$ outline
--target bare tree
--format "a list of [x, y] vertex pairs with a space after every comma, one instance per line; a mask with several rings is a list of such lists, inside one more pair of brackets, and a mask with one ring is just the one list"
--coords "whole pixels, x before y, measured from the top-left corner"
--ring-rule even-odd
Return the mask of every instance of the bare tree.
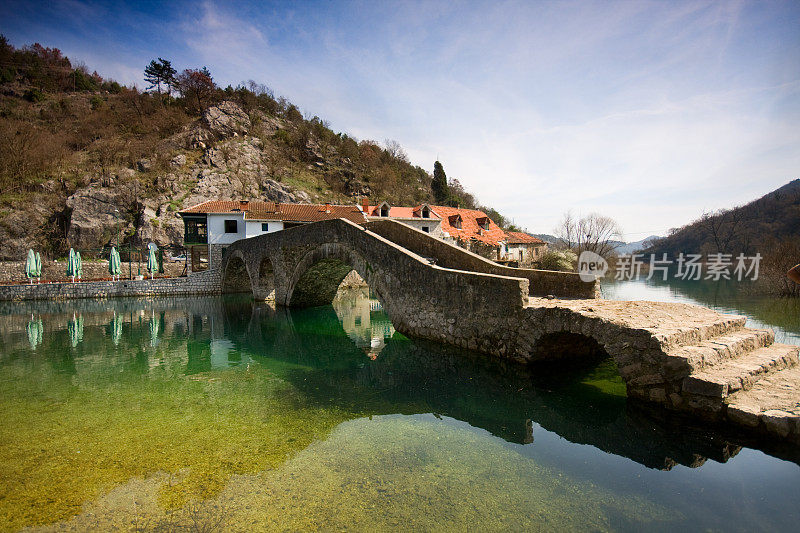
[[563, 215], [562, 220], [554, 230], [557, 237], [561, 239], [565, 247], [579, 254], [584, 251], [590, 251], [605, 257], [613, 252], [618, 245], [613, 241], [621, 240], [622, 230], [619, 224], [612, 218], [596, 213], [591, 213], [581, 218], [576, 218], [570, 211]]
[[406, 153], [398, 141], [390, 139], [387, 139], [385, 142], [386, 150], [391, 156], [404, 162], [408, 162], [408, 157]]
[[742, 221], [741, 211], [738, 209], [727, 210], [723, 209], [716, 212], [704, 212], [700, 220], [709, 232], [713, 240], [718, 253], [725, 253], [730, 252], [729, 248], [731, 243], [738, 233], [739, 226]]

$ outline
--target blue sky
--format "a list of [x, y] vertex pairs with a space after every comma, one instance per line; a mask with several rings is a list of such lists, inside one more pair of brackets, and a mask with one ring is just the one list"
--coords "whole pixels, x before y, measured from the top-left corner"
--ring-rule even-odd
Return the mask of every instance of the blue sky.
[[551, 232], [565, 210], [580, 214], [597, 211], [620, 220], [628, 241], [666, 232], [710, 210], [746, 202], [800, 176], [800, 2], [500, 2], [129, 2], [5, 2], [0, 5], [0, 30], [16, 46], [36, 42], [55, 47], [108, 77], [143, 87], [142, 68], [155, 56], [170, 59], [177, 68], [208, 66], [218, 83], [235, 85], [252, 78], [299, 105], [305, 114], [326, 118], [334, 128], [361, 139], [398, 140], [414, 162], [430, 171], [438, 156], [449, 177], [456, 177], [485, 204], [493, 206], [533, 232]]

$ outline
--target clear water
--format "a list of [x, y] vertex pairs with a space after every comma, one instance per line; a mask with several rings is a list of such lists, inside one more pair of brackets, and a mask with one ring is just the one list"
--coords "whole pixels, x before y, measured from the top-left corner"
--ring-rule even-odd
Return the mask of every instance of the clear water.
[[[29, 526], [51, 529], [221, 530], [390, 529], [458, 530], [794, 530], [800, 518], [800, 472], [792, 451], [740, 440], [630, 403], [610, 360], [564, 370], [527, 370], [473, 354], [408, 339], [395, 332], [376, 302], [363, 292], [341, 293], [332, 306], [305, 310], [275, 309], [240, 297], [136, 300], [0, 303], [0, 530], [16, 530]], [[702, 290], [629, 283], [605, 287], [606, 296], [695, 301], [748, 315], [755, 322], [779, 328], [785, 342], [800, 337], [796, 304], [741, 303], [732, 294], [709, 303]]]

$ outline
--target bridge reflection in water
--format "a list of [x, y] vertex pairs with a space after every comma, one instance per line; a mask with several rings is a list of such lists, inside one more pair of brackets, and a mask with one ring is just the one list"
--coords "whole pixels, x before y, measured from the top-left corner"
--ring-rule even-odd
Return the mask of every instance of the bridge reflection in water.
[[[0, 338], [9, 357], [56, 342], [68, 347], [50, 362], [59, 372], [76, 377], [102, 367], [108, 374], [133, 368], [142, 373], [173, 368], [189, 377], [213, 369], [257, 364], [273, 368], [313, 403], [351, 408], [356, 405], [366, 415], [431, 413], [464, 421], [514, 444], [535, 443], [537, 428], [542, 428], [575, 443], [586, 444], [652, 468], [669, 469], [678, 464], [697, 468], [709, 459], [723, 463], [739, 451], [742, 436], [712, 432], [625, 398], [621, 380], [610, 361], [577, 367], [556, 379], [516, 364], [425, 341], [413, 341], [395, 332], [385, 315], [365, 293], [340, 294], [331, 306], [302, 309], [278, 308], [243, 297], [103, 301], [22, 303], [0, 316]], [[125, 349], [113, 353], [135, 353], [133, 360], [110, 357], [111, 350], [98, 349], [99, 343], [115, 344]], [[764, 449], [769, 452], [800, 463], [786, 450]], [[179, 364], [164, 365], [165, 356]], [[747, 446], [762, 447], [762, 443], [746, 442]]]

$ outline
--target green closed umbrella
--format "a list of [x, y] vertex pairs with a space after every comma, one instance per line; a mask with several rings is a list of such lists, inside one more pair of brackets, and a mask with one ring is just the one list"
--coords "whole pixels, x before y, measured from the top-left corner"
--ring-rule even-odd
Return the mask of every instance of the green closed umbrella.
[[73, 282], [75, 281], [75, 278], [78, 274], [77, 261], [76, 254], [74, 249], [70, 248], [67, 263], [66, 275], [71, 277]]
[[40, 282], [40, 280], [42, 272], [42, 266], [40, 253], [36, 252], [36, 270], [35, 274], [37, 278], [37, 282]]
[[76, 252], [76, 256], [77, 274], [76, 274], [79, 280], [82, 278], [82, 261], [81, 257], [80, 252]]
[[36, 256], [33, 250], [29, 249], [26, 262], [25, 269], [26, 276], [32, 285], [33, 278], [37, 277], [36, 272]]
[[149, 246], [149, 251], [147, 263], [146, 267], [150, 274], [153, 280], [154, 273], [158, 271], [158, 263], [157, 259], [156, 254], [157, 247], [153, 245]]
[[115, 247], [112, 247], [109, 257], [109, 273], [112, 275], [112, 279], [120, 277], [121, 272], [121, 262], [120, 257]]

